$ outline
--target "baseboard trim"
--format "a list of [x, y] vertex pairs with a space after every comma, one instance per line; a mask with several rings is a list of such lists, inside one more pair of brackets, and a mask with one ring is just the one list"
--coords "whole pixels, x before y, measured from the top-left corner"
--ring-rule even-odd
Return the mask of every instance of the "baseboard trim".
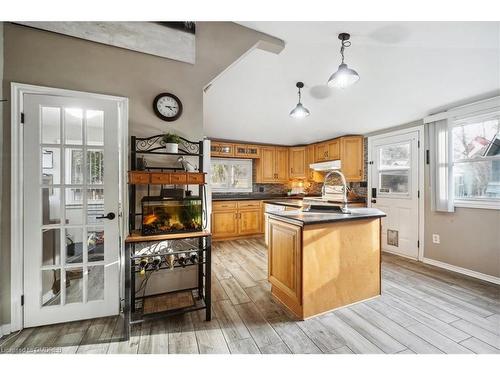
[[422, 260], [424, 263], [448, 270], [475, 278], [495, 284], [500, 285], [500, 278], [478, 272], [460, 267], [452, 265], [447, 263], [424, 257]]
[[10, 324], [2, 324], [4, 325], [0, 325], [0, 338], [4, 338], [3, 337], [10, 334], [11, 333], [11, 329]]
[[418, 261], [418, 259], [417, 258], [406, 255], [405, 255], [395, 252], [388, 250], [383, 249], [382, 252], [383, 253], [387, 253], [393, 255], [399, 256], [404, 258], [416, 261]]

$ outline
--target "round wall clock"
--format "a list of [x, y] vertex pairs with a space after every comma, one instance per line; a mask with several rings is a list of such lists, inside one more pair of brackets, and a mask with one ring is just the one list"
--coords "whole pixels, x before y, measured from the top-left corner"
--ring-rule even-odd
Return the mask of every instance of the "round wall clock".
[[154, 98], [153, 104], [153, 108], [156, 115], [161, 119], [165, 121], [175, 121], [181, 116], [183, 108], [180, 99], [176, 96], [172, 94], [168, 93], [161, 93]]

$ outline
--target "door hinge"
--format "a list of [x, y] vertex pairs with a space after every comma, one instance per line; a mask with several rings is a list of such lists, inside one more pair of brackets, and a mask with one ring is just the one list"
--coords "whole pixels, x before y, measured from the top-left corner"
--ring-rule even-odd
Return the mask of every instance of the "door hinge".
[[369, 161], [368, 164], [372, 165], [375, 163], [373, 161]]
[[417, 248], [421, 247], [420, 246], [420, 242], [421, 241], [417, 240]]
[[420, 148], [420, 140], [418, 140], [417, 143], [417, 147]]
[[430, 163], [430, 150], [426, 150], [426, 164], [429, 165]]
[[418, 190], [417, 193], [417, 198], [420, 198], [420, 190]]
[[21, 113], [20, 116], [20, 123], [23, 124], [24, 124], [25, 121], [25, 117], [24, 113]]
[[24, 295], [21, 295], [21, 306], [24, 306]]

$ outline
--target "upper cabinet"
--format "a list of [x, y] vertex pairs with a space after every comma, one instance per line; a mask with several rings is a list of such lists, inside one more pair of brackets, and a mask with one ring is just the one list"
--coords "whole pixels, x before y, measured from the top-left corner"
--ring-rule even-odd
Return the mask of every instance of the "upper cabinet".
[[287, 183], [289, 178], [288, 174], [289, 158], [288, 147], [276, 147], [262, 146], [260, 150], [261, 152], [260, 158], [256, 160], [257, 180], [258, 183]]
[[334, 139], [334, 140], [322, 142], [315, 145], [315, 153], [316, 157], [315, 161], [318, 162], [337, 160], [340, 159], [340, 143], [339, 139]]
[[235, 155], [235, 145], [230, 143], [220, 142], [216, 142], [212, 141], [211, 144], [211, 156], [222, 157], [234, 157]]
[[234, 155], [235, 157], [246, 158], [259, 158], [260, 156], [260, 147], [255, 145], [241, 144], [236, 144], [234, 145], [235, 149]]
[[346, 136], [341, 138], [340, 139], [340, 150], [341, 170], [348, 181], [353, 182], [364, 181], [364, 140], [363, 136]]
[[291, 179], [295, 178], [299, 179], [303, 179], [307, 178], [307, 172], [309, 168], [306, 168], [306, 157], [307, 159], [306, 151], [306, 147], [291, 147], [289, 150], [289, 178]]

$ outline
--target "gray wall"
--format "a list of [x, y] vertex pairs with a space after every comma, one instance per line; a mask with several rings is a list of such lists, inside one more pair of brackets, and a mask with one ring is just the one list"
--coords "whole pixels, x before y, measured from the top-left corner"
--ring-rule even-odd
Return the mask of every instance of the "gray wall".
[[[273, 44], [283, 47], [283, 41], [229, 22], [201, 22], [197, 24], [196, 45], [196, 61], [194, 65], [117, 48], [57, 34], [6, 23], [4, 30], [4, 43], [5, 57], [3, 90], [9, 92], [10, 82], [16, 82], [129, 97], [129, 135], [146, 136], [171, 131], [190, 139], [201, 139], [203, 135], [203, 87], [257, 43], [263, 41], [266, 48]], [[10, 213], [8, 208], [10, 200], [10, 128], [6, 124], [3, 129], [3, 157], [5, 161], [3, 172], [2, 222], [1, 226], [2, 266], [0, 290], [3, 323], [10, 321]], [[152, 101], [157, 94], [166, 91], [176, 94], [183, 102], [184, 112], [180, 119], [172, 124], [157, 119], [152, 110]], [[10, 123], [10, 113], [6, 110], [3, 115], [4, 124]]]
[[[429, 166], [425, 164], [425, 197], [424, 230], [425, 234], [424, 249], [424, 257], [500, 278], [500, 210], [495, 210], [468, 208], [457, 208], [454, 213], [431, 212], [430, 203], [430, 181], [429, 176], [430, 170]], [[423, 124], [422, 120], [367, 134], [369, 136], [380, 134]], [[440, 234], [440, 244], [433, 244], [432, 239], [432, 234]], [[428, 139], [428, 126], [425, 126], [425, 143]], [[425, 149], [428, 149], [428, 144], [424, 144]]]
[[[0, 285], [4, 285], [7, 281], [7, 276], [9, 273], [9, 266], [8, 262], [9, 256], [6, 254], [9, 249], [3, 246], [4, 225], [3, 220], [3, 215], [1, 216], [0, 235]], [[0, 325], [7, 321], [10, 314], [8, 310], [8, 304], [2, 302], [7, 300], [9, 294], [5, 288], [0, 287]], [[3, 132], [0, 130], [0, 213], [2, 212], [3, 202], [3, 198], [2, 191], [3, 193], [4, 169], [3, 164], [4, 160], [3, 153]], [[3, 80], [4, 52], [3, 54], [3, 22], [0, 22], [0, 99], [4, 99]], [[3, 118], [4, 108], [6, 108], [8, 104], [7, 102], [0, 102], [0, 129], [3, 129]]]

